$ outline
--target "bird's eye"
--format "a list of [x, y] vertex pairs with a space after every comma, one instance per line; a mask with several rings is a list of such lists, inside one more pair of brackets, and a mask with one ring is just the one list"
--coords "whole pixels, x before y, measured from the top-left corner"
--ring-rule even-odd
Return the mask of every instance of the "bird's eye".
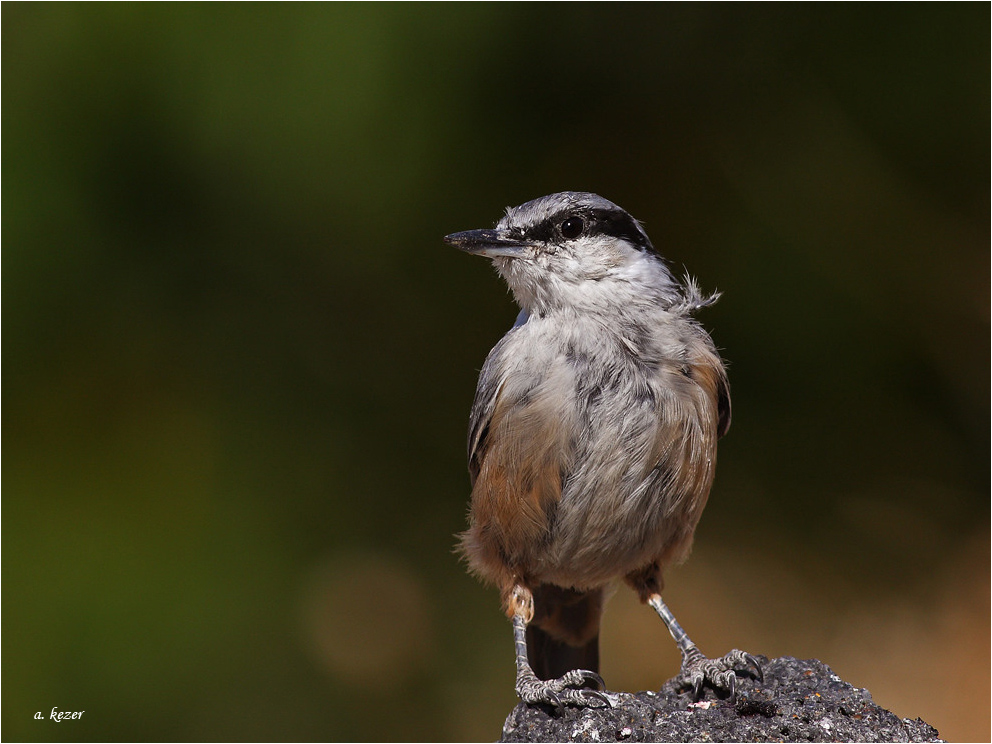
[[573, 239], [578, 237], [582, 232], [584, 225], [583, 220], [578, 217], [570, 217], [563, 222], [560, 227], [562, 235], [567, 239]]

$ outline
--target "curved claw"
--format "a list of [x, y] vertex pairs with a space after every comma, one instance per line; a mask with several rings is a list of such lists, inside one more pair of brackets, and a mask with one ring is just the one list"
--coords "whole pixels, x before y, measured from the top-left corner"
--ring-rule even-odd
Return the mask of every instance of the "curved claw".
[[606, 686], [605, 682], [601, 676], [597, 673], [589, 670], [579, 670], [587, 680], [594, 682], [600, 690], [605, 690]]
[[753, 674], [759, 681], [763, 682], [764, 678], [763, 671], [760, 664], [754, 656], [745, 652], [745, 660], [748, 667], [753, 667], [754, 671]]
[[737, 671], [751, 675], [763, 681], [763, 673], [757, 659], [750, 654], [735, 649], [721, 658], [710, 659], [703, 657], [701, 653], [689, 653], [685, 656], [680, 674], [677, 679], [681, 686], [691, 688], [694, 700], [698, 701], [702, 698], [705, 686], [709, 685], [718, 692], [726, 691], [732, 700], [736, 697]]
[[584, 705], [589, 705], [594, 701], [601, 704], [601, 707], [613, 707], [613, 704], [607, 696], [601, 692], [594, 690], [584, 690], [571, 690], [565, 691], [568, 695], [568, 699], [575, 704]]
[[613, 704], [609, 697], [601, 692], [594, 690], [583, 691], [583, 696], [594, 699], [604, 704], [604, 706], [612, 708]]
[[568, 672], [564, 675], [556, 680], [548, 680], [557, 686], [556, 689], [562, 689], [566, 687], [584, 687], [589, 681], [601, 689], [606, 689], [605, 682], [599, 674], [593, 671], [584, 669], [575, 669]]
[[693, 685], [693, 701], [698, 702], [702, 698], [705, 678], [701, 673], [695, 677]]
[[580, 689], [586, 681], [599, 685], [605, 691], [605, 683], [600, 675], [589, 670], [571, 670], [560, 678], [540, 681], [532, 672], [519, 674], [516, 689], [522, 701], [528, 704], [545, 704], [558, 708], [564, 705], [587, 706], [599, 703], [612, 708], [612, 703], [607, 695], [596, 690]]

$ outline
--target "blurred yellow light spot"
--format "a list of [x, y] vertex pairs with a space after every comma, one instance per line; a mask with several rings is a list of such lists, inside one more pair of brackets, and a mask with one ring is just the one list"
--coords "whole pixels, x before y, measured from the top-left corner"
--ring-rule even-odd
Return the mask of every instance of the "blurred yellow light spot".
[[419, 576], [400, 560], [379, 554], [368, 553], [334, 556], [314, 566], [302, 590], [301, 617], [308, 647], [317, 663], [349, 683], [372, 689], [389, 687], [407, 678], [421, 668], [434, 644], [426, 591]]

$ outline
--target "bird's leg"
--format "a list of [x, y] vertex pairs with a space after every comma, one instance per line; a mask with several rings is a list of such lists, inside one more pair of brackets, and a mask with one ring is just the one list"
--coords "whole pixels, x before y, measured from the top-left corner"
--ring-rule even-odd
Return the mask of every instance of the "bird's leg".
[[761, 667], [757, 661], [751, 654], [735, 649], [718, 659], [710, 659], [704, 656], [686, 634], [658, 593], [653, 593], [646, 599], [665, 623], [682, 654], [681, 669], [676, 681], [680, 687], [693, 689], [694, 700], [699, 700], [702, 696], [704, 684], [708, 684], [716, 690], [727, 690], [732, 699], [736, 694], [736, 671], [749, 672], [759, 679], [763, 679]]
[[604, 690], [606, 685], [598, 674], [589, 670], [573, 670], [556, 679], [542, 680], [535, 674], [528, 659], [526, 636], [526, 625], [533, 619], [534, 611], [533, 594], [520, 584], [514, 586], [510, 596], [516, 658], [516, 691], [521, 699], [528, 704], [543, 703], [558, 707], [562, 705], [587, 706], [598, 704], [611, 705], [609, 698], [597, 690], [579, 689], [588, 681], [592, 681]]

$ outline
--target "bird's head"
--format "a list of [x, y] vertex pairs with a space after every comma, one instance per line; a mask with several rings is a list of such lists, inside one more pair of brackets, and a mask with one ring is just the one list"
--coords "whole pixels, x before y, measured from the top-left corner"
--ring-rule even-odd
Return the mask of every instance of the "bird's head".
[[617, 205], [595, 194], [583, 192], [561, 192], [536, 199], [509, 209], [494, 229], [471, 230], [445, 236], [446, 242], [467, 252], [491, 258], [498, 272], [506, 280], [518, 303], [530, 316], [566, 307], [581, 309], [604, 309], [637, 300], [674, 302], [681, 297], [679, 288], [638, 221]]

